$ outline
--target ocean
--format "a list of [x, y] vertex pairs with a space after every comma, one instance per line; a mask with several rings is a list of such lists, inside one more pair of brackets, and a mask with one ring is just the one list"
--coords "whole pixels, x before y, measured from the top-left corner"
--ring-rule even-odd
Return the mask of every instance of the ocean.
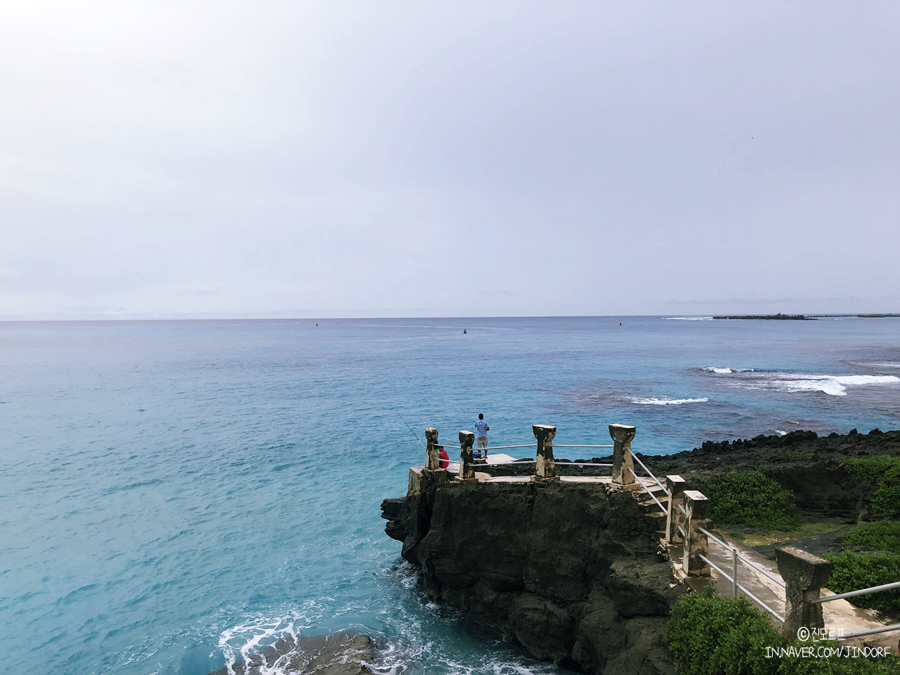
[[[532, 424], [552, 424], [558, 429], [554, 445], [609, 443], [609, 423], [636, 425], [635, 451], [653, 455], [688, 450], [710, 441], [811, 429], [820, 434], [900, 428], [900, 318], [825, 318], [813, 321], [723, 321], [697, 317], [555, 318], [92, 322], [0, 323], [0, 639], [3, 673], [155, 674], [204, 675], [231, 665], [279, 637], [322, 635], [341, 630], [364, 631], [377, 641], [376, 673], [454, 673], [537, 674], [562, 672], [553, 665], [533, 661], [513, 644], [487, 637], [457, 612], [427, 601], [380, 517], [380, 500], [405, 495], [409, 466], [424, 463], [424, 428], [433, 425], [448, 448], [484, 412], [492, 445], [533, 444]], [[556, 457], [579, 458], [606, 453], [557, 448]]]

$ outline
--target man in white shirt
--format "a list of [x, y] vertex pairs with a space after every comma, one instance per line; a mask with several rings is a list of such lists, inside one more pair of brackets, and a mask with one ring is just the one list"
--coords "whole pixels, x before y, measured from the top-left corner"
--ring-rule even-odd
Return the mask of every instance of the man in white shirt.
[[477, 445], [477, 449], [481, 451], [482, 457], [486, 459], [488, 455], [488, 443], [487, 432], [491, 429], [484, 420], [484, 415], [480, 413], [475, 424], [475, 432]]

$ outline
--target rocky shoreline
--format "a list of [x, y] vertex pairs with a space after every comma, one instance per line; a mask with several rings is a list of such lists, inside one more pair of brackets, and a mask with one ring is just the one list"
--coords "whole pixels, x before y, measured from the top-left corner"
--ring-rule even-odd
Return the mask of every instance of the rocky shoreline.
[[[667, 673], [675, 670], [663, 636], [671, 609], [686, 589], [673, 582], [670, 568], [658, 549], [657, 523], [646, 515], [630, 494], [615, 485], [548, 481], [499, 483], [458, 482], [423, 475], [418, 487], [403, 498], [385, 500], [382, 505], [387, 534], [403, 543], [401, 557], [419, 567], [423, 586], [430, 599], [456, 606], [487, 630], [516, 639], [535, 658], [551, 660], [578, 671], [594, 673]], [[847, 470], [846, 459], [881, 455], [900, 456], [900, 431], [876, 431], [819, 437], [813, 432], [798, 431], [782, 436], [759, 436], [753, 439], [703, 443], [699, 448], [669, 456], [637, 455], [658, 477], [678, 473], [695, 489], [703, 490], [732, 471], [758, 470], [792, 491], [799, 513], [809, 520], [835, 520], [850, 526], [867, 519], [876, 486], [865, 477]], [[556, 461], [559, 475], [608, 474], [608, 469], [578, 466], [577, 462]], [[534, 470], [527, 465], [477, 467], [494, 475], [526, 475]], [[826, 549], [832, 542], [825, 536], [805, 543], [815, 552], [818, 539]], [[584, 462], [608, 463], [611, 458], [595, 458]]]

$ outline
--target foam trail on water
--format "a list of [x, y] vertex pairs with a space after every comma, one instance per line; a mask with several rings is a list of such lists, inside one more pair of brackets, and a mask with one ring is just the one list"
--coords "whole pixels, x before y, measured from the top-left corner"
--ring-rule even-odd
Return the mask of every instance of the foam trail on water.
[[632, 397], [630, 402], [640, 405], [680, 405], [692, 403], [703, 403], [708, 402], [708, 397], [696, 398], [674, 399], [664, 397], [660, 398], [656, 397]]

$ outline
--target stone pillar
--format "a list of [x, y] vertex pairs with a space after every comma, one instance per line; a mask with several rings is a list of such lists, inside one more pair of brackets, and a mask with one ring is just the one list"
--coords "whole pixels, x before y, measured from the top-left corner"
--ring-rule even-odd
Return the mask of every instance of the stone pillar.
[[558, 479], [555, 469], [555, 464], [552, 446], [552, 441], [557, 431], [555, 426], [537, 425], [533, 425], [533, 433], [537, 441], [536, 462], [535, 477], [543, 479]]
[[474, 480], [475, 476], [473, 460], [473, 447], [475, 440], [475, 436], [473, 432], [465, 431], [459, 431], [460, 449], [460, 463], [458, 477], [459, 480]]
[[438, 430], [429, 426], [425, 431], [427, 441], [426, 452], [426, 460], [425, 469], [432, 471], [440, 469], [439, 458], [437, 449], [438, 441]]
[[686, 531], [684, 523], [685, 520], [684, 515], [679, 508], [679, 506], [684, 507], [684, 492], [687, 486], [686, 482], [680, 475], [666, 475], [666, 487], [670, 495], [667, 512], [666, 531], [666, 543], [678, 545], [683, 542], [683, 538], [678, 529], [679, 526]]
[[701, 492], [693, 490], [684, 490], [685, 508], [687, 512], [684, 543], [683, 572], [689, 576], [710, 576], [710, 566], [700, 558], [700, 554], [708, 557], [708, 539], [706, 535], [698, 530], [699, 526], [708, 529], [709, 502]]
[[794, 547], [785, 547], [776, 551], [776, 555], [778, 570], [786, 585], [785, 621], [782, 630], [783, 636], [790, 640], [797, 639], [798, 628], [805, 627], [812, 629], [824, 628], [822, 605], [811, 601], [820, 598], [820, 589], [826, 585], [832, 572], [832, 563]]
[[621, 485], [631, 485], [636, 481], [633, 467], [633, 460], [631, 456], [631, 444], [636, 432], [636, 427], [616, 424], [610, 424], [609, 429], [610, 435], [614, 442], [612, 482]]

